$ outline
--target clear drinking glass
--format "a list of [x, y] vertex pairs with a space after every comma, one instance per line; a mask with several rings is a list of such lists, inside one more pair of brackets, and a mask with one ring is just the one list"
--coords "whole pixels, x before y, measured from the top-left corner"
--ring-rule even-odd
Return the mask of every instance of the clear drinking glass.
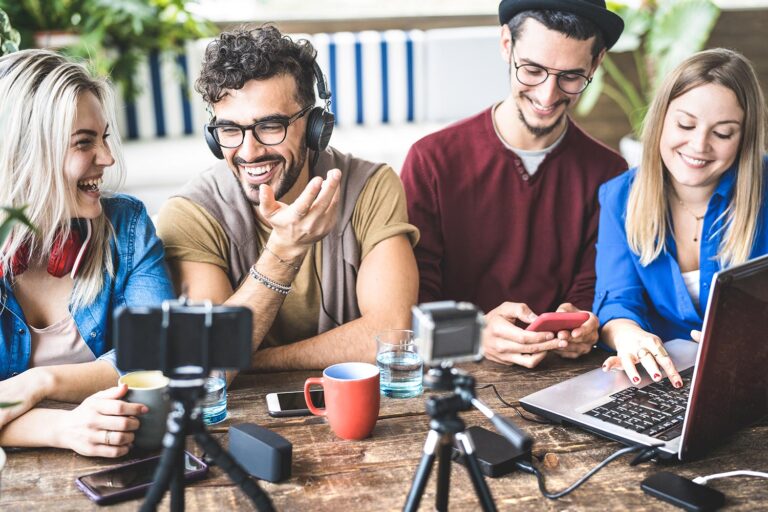
[[380, 390], [382, 395], [393, 398], [407, 398], [421, 395], [423, 390], [422, 380], [423, 376], [423, 359], [417, 351], [413, 331], [407, 330], [387, 330], [376, 335], [377, 349], [377, 362], [380, 372]]
[[227, 415], [227, 402], [226, 375], [224, 371], [220, 370], [212, 370], [209, 377], [206, 379], [205, 388], [206, 393], [201, 403], [204, 423], [207, 425], [212, 425], [220, 422], [226, 419]]

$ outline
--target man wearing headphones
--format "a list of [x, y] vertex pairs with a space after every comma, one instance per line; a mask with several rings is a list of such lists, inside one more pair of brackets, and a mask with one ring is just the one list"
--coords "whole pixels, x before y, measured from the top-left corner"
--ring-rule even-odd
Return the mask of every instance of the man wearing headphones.
[[[410, 309], [417, 297], [418, 275], [412, 248], [419, 232], [408, 223], [404, 193], [398, 177], [389, 166], [364, 161], [327, 146], [333, 126], [333, 114], [328, 109], [330, 97], [310, 43], [303, 40], [295, 42], [270, 25], [256, 29], [224, 33], [208, 45], [196, 87], [214, 114], [204, 131], [208, 145], [221, 162], [187, 184], [180, 194], [168, 200], [159, 214], [158, 231], [165, 244], [167, 259], [177, 289], [193, 300], [210, 299], [216, 303], [246, 305], [254, 311], [252, 366], [266, 370], [320, 368], [343, 361], [375, 361], [374, 333], [382, 329], [410, 327]], [[326, 108], [315, 107], [314, 81]]]
[[410, 150], [401, 174], [408, 200], [409, 217], [422, 233], [416, 252], [420, 275], [420, 302], [443, 299], [466, 300], [477, 304], [488, 313], [483, 343], [486, 358], [502, 363], [534, 367], [552, 350], [565, 357], [576, 357], [589, 351], [597, 339], [597, 321], [593, 314], [584, 324], [568, 332], [531, 332], [523, 329], [543, 312], [591, 309], [595, 279], [595, 245], [599, 218], [597, 192], [600, 184], [628, 168], [623, 158], [587, 135], [569, 118], [568, 111], [590, 82], [607, 49], [615, 43], [624, 28], [621, 18], [606, 9], [604, 0], [502, 0], [499, 7], [501, 56], [509, 65], [510, 93], [506, 99], [478, 114], [418, 141]]

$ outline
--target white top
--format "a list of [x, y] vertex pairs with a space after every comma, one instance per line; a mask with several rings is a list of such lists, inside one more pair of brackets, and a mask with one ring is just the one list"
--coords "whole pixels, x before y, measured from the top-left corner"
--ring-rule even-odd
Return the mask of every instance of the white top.
[[72, 314], [68, 314], [62, 319], [47, 327], [41, 329], [29, 326], [32, 345], [30, 367], [70, 364], [94, 361], [96, 358], [79, 333]]
[[559, 137], [548, 147], [538, 150], [525, 150], [513, 147], [504, 140], [499, 131], [495, 119], [495, 112], [500, 104], [498, 104], [493, 108], [492, 117], [494, 130], [497, 136], [504, 146], [515, 153], [519, 156], [527, 173], [532, 176], [536, 173], [544, 158], [562, 142], [567, 131], [567, 127]]
[[691, 271], [682, 273], [683, 279], [688, 292], [694, 304], [699, 307], [700, 279], [700, 270]]

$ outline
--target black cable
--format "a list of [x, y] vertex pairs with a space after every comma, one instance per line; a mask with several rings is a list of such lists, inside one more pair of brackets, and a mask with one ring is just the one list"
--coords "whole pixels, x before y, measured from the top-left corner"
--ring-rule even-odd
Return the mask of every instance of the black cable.
[[545, 419], [540, 419], [524, 415], [520, 410], [519, 407], [506, 401], [500, 394], [496, 388], [495, 384], [490, 383], [477, 386], [476, 390], [491, 388], [494, 392], [496, 396], [504, 405], [513, 409], [521, 419], [534, 423], [548, 425], [554, 424], [556, 423]]
[[567, 495], [574, 491], [583, 484], [596, 473], [612, 461], [625, 454], [640, 451], [648, 450], [649, 446], [639, 445], [638, 445], [623, 448], [615, 452], [598, 464], [582, 477], [562, 491], [549, 493], [546, 488], [544, 480], [544, 476], [530, 461], [518, 460], [515, 462], [515, 466], [522, 471], [533, 474], [537, 477], [538, 486], [542, 495], [549, 499], [555, 500]]
[[317, 280], [320, 290], [320, 294], [321, 306], [323, 311], [338, 328], [341, 324], [328, 312], [324, 303], [324, 292], [319, 274], [316, 263], [316, 253], [315, 255], [316, 247], [316, 243], [313, 247], [311, 256], [312, 260], [312, 264], [315, 276]]

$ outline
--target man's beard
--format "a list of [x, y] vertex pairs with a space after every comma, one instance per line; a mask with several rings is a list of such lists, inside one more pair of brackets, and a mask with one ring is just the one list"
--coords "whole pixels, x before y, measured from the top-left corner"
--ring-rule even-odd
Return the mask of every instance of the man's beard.
[[[544, 137], [550, 134], [560, 126], [567, 111], [567, 106], [570, 101], [565, 99], [566, 110], [550, 125], [546, 126], [534, 126], [528, 123], [520, 106], [516, 106], [518, 111], [518, 115], [519, 119], [528, 131], [536, 138]], [[525, 98], [521, 97], [525, 101], [529, 101]]]
[[[279, 200], [289, 192], [298, 179], [300, 175], [307, 158], [307, 146], [306, 141], [303, 137], [298, 153], [298, 160], [294, 161], [291, 166], [285, 168], [278, 182], [274, 188], [275, 199]], [[260, 204], [258, 192], [260, 185], [254, 185], [248, 184], [249, 190], [255, 194], [255, 199], [247, 193], [246, 196], [251, 204], [256, 207]], [[281, 162], [285, 166], [286, 161], [282, 156], [276, 155], [269, 155], [248, 163], [259, 163], [276, 161]], [[241, 164], [246, 162], [234, 162]]]

